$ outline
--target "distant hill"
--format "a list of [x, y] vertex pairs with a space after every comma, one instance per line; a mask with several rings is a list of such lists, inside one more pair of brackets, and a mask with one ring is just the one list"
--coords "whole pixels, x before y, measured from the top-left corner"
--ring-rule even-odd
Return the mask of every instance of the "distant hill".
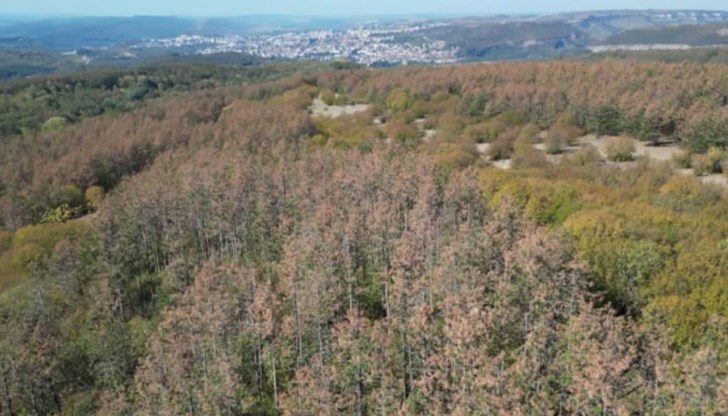
[[397, 37], [398, 41], [412, 41], [415, 36], [444, 41], [450, 46], [459, 48], [459, 57], [468, 60], [481, 60], [518, 59], [550, 57], [562, 54], [566, 51], [583, 47], [587, 42], [587, 37], [582, 31], [563, 21], [526, 21], [500, 22], [489, 19], [480, 19], [473, 18], [449, 21], [448, 25], [431, 28]]
[[381, 24], [404, 19], [404, 17], [367, 17], [345, 18], [323, 17], [305, 17], [266, 15], [208, 18], [192, 18], [151, 16], [62, 18], [16, 21], [10, 17], [0, 18], [0, 49], [39, 49], [57, 51], [65, 51], [85, 47], [106, 47], [149, 39], [174, 37], [183, 34], [208, 36], [229, 35], [255, 35], [319, 29], [340, 29], [365, 25]]
[[[23, 77], [38, 74], [103, 66], [130, 66], [162, 59], [247, 63], [262, 59], [324, 60], [345, 59], [368, 65], [398, 65], [404, 62], [444, 63], [573, 57], [605, 52], [651, 50], [654, 46], [667, 45], [669, 50], [728, 44], [728, 11], [689, 10], [612, 10], [537, 15], [453, 17], [420, 15], [406, 16], [318, 17], [261, 15], [203, 18], [148, 16], [122, 17], [45, 18], [0, 16], [0, 51], [5, 53], [0, 69], [0, 79]], [[194, 55], [216, 55], [209, 58], [195, 58]], [[281, 42], [275, 36], [282, 36], [288, 40]]]
[[138, 16], [134, 17], [102, 17], [51, 19], [20, 23], [0, 28], [0, 48], [15, 49], [32, 47], [48, 50], [64, 50], [75, 49], [79, 47], [105, 47], [146, 38], [168, 37], [187, 32], [194, 32], [197, 27], [196, 23], [189, 19], [170, 17], [157, 17]]
[[630, 30], [611, 36], [604, 41], [605, 45], [659, 44], [675, 44], [695, 46], [723, 45], [728, 43], [728, 24], [723, 24], [719, 25], [684, 25], [673, 27], [641, 29]]

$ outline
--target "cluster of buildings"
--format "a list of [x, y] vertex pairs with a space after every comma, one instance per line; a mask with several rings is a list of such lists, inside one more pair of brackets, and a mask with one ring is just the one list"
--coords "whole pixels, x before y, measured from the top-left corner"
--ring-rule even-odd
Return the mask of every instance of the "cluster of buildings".
[[728, 18], [728, 12], [720, 11], [702, 11], [696, 10], [692, 11], [688, 10], [677, 10], [673, 11], [655, 12], [652, 16], [655, 20], [660, 21], [660, 20], [668, 22], [682, 21], [689, 22], [705, 22], [724, 23]]
[[201, 54], [211, 54], [232, 52], [245, 53], [265, 58], [305, 60], [324, 60], [347, 59], [365, 65], [421, 63], [442, 64], [458, 62], [458, 49], [447, 45], [444, 41], [432, 40], [417, 32], [432, 27], [436, 24], [373, 28], [364, 28], [340, 30], [317, 30], [285, 33], [267, 36], [227, 36], [211, 37], [195, 35], [182, 35], [172, 38], [146, 40], [135, 47], [140, 48], [159, 48], [180, 50], [186, 53]]

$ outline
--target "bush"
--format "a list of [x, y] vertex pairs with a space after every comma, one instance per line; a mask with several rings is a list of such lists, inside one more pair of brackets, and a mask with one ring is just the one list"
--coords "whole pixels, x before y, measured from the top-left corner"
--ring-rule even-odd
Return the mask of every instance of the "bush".
[[328, 138], [325, 135], [321, 134], [316, 134], [309, 139], [309, 143], [311, 146], [318, 147], [323, 146], [328, 142]]
[[470, 96], [463, 96], [458, 103], [456, 109], [458, 114], [469, 117], [476, 117], [482, 115], [485, 109], [487, 102], [486, 97], [482, 94], [478, 94]]
[[591, 165], [601, 160], [601, 157], [597, 148], [590, 144], [584, 146], [574, 153], [562, 159], [562, 163], [566, 163], [567, 165], [580, 166], [584, 166]]
[[[315, 136], [319, 134], [324, 138], [331, 141], [334, 146], [338, 148], [356, 148], [367, 140], [378, 137], [380, 137], [381, 131], [377, 128], [371, 125], [371, 119], [368, 114], [363, 113], [347, 117], [342, 117], [334, 119], [324, 118], [317, 118], [313, 120], [316, 133], [313, 137], [318, 140], [322, 139]], [[316, 144], [313, 141], [312, 145]]]
[[340, 106], [344, 106], [350, 104], [350, 100], [348, 95], [346, 94], [335, 94], [334, 104]]
[[578, 192], [567, 185], [561, 184], [554, 186], [549, 184], [549, 186], [542, 187], [534, 192], [526, 205], [525, 210], [539, 225], [554, 225], [563, 223], [568, 217], [579, 209], [581, 204]]
[[404, 143], [410, 142], [415, 142], [419, 139], [420, 133], [416, 127], [403, 121], [403, 120], [396, 119], [391, 120], [384, 126], [388, 137], [393, 140]]
[[698, 176], [703, 176], [708, 175], [712, 173], [712, 165], [710, 161], [706, 155], [700, 154], [694, 154], [691, 159], [691, 166], [695, 175]]
[[572, 146], [576, 144], [576, 140], [582, 135], [582, 131], [577, 127], [572, 125], [562, 124], [555, 124], [549, 131], [549, 136], [553, 135], [557, 137], [566, 145]]
[[513, 127], [522, 125], [527, 123], [528, 120], [525, 114], [514, 110], [510, 110], [501, 113], [496, 116], [495, 119], [503, 123], [507, 127]]
[[319, 98], [327, 105], [333, 105], [335, 101], [336, 97], [335, 94], [331, 91], [329, 90], [325, 90], [320, 93]]
[[513, 149], [514, 155], [523, 154], [527, 153], [531, 150], [534, 150], [533, 145], [533, 141], [525, 136], [519, 135], [517, 139], [513, 142]]
[[45, 224], [54, 223], [62, 223], [74, 218], [78, 217], [82, 211], [80, 207], [71, 207], [67, 204], [63, 204], [57, 207], [47, 209], [42, 216], [39, 222]]
[[524, 130], [528, 129], [527, 125], [521, 132], [513, 145], [512, 167], [517, 168], [546, 168], [550, 166], [550, 164], [543, 151], [533, 148], [533, 141], [536, 135], [531, 135], [532, 131], [524, 134]]
[[717, 119], [707, 119], [690, 124], [683, 133], [683, 143], [686, 148], [693, 152], [701, 153], [707, 151], [711, 147], [719, 147], [723, 148], [728, 146], [727, 138], [728, 136], [728, 131], [725, 120]]
[[518, 129], [512, 128], [500, 134], [490, 145], [487, 151], [487, 155], [493, 161], [509, 159], [513, 153], [513, 147], [518, 135]]
[[621, 136], [613, 138], [607, 140], [604, 147], [608, 160], [616, 162], [624, 162], [633, 160], [633, 154], [635, 150], [634, 141], [630, 138]]
[[426, 101], [420, 100], [416, 100], [412, 105], [410, 109], [413, 115], [417, 118], [425, 118], [431, 111], [430, 105]]
[[408, 93], [405, 89], [401, 88], [396, 88], [389, 93], [386, 100], [386, 105], [387, 109], [394, 113], [395, 113], [407, 110], [411, 106], [411, 101], [410, 97]]
[[546, 153], [552, 155], [562, 153], [566, 144], [564, 139], [560, 135], [549, 132], [544, 142], [544, 149]]
[[41, 131], [45, 133], [54, 131], [62, 128], [68, 125], [68, 121], [65, 117], [59, 116], [55, 116], [50, 118], [45, 122], [41, 125]]
[[437, 148], [434, 155], [434, 161], [436, 166], [440, 169], [446, 172], [466, 167], [472, 165], [477, 160], [478, 156], [475, 148], [472, 143], [465, 142], [461, 143], [441, 143]]
[[578, 123], [576, 117], [573, 113], [569, 112], [564, 112], [554, 121], [553, 126], [572, 126], [578, 128]]
[[490, 136], [491, 133], [488, 127], [485, 123], [480, 123], [478, 124], [468, 125], [464, 131], [464, 135], [469, 139], [476, 143], [484, 143], [488, 141], [491, 137]]
[[726, 152], [714, 147], [709, 149], [706, 154], [696, 154], [691, 156], [690, 164], [696, 176], [703, 176], [713, 174], [724, 173], [724, 162], [726, 159]]
[[104, 190], [101, 186], [92, 186], [87, 189], [85, 193], [85, 198], [86, 204], [89, 210], [94, 211], [98, 209], [101, 202], [104, 196]]
[[76, 186], [72, 184], [62, 186], [51, 194], [51, 206], [54, 207], [67, 206], [73, 208], [83, 208], [86, 204], [86, 199], [83, 192]]
[[[82, 230], [82, 224], [72, 221], [60, 224], [42, 224], [23, 227], [16, 231], [10, 240], [2, 244], [8, 245], [4, 252], [0, 251], [0, 289], [6, 288], [21, 282], [27, 272], [28, 266], [37, 259], [50, 255], [55, 245], [60, 241], [67, 238], [76, 238]], [[0, 237], [7, 241], [8, 236]]]
[[656, 205], [671, 209], [678, 212], [683, 212], [696, 210], [719, 201], [721, 196], [719, 192], [712, 187], [706, 186], [700, 183], [696, 178], [688, 176], [676, 175], [660, 188], [660, 192], [656, 200]]
[[438, 122], [438, 129], [444, 132], [449, 133], [458, 134], [458, 135], [462, 133], [465, 125], [465, 120], [461, 117], [457, 115], [450, 112], [447, 112], [441, 116]]
[[706, 154], [706, 157], [708, 161], [711, 173], [722, 173], [723, 169], [723, 162], [726, 158], [726, 152], [716, 147], [711, 147]]
[[528, 149], [523, 149], [518, 146], [514, 146], [515, 148], [511, 164], [513, 168], [534, 168], [543, 169], [549, 167], [550, 164], [546, 157], [544, 152], [540, 150], [532, 148]]
[[529, 142], [533, 143], [537, 140], [540, 133], [540, 129], [536, 125], [532, 124], [527, 124], [519, 131], [518, 139], [528, 140]]
[[692, 160], [692, 153], [685, 151], [681, 151], [674, 154], [672, 159], [675, 165], [680, 168], [685, 169], [690, 169], [692, 166], [691, 158]]

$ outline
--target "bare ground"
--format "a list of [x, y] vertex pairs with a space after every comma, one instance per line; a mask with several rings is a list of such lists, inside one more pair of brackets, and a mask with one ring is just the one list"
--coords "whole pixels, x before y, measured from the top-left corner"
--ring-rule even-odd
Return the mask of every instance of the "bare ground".
[[367, 104], [342, 105], [328, 105], [321, 100], [317, 98], [313, 100], [313, 102], [309, 109], [314, 116], [319, 116], [331, 118], [335, 118], [346, 115], [353, 115], [367, 111], [371, 106]]

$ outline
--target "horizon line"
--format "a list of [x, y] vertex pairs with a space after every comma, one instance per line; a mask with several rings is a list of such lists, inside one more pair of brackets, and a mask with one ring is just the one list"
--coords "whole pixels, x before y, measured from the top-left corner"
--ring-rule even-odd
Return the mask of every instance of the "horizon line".
[[595, 9], [547, 11], [501, 12], [491, 13], [480, 11], [443, 12], [425, 12], [371, 13], [310, 14], [290, 13], [240, 13], [225, 15], [164, 14], [76, 14], [72, 13], [64, 14], [10, 13], [0, 12], [0, 18], [7, 19], [46, 19], [50, 18], [61, 19], [86, 18], [123, 18], [158, 17], [196, 19], [254, 17], [318, 18], [364, 18], [446, 16], [451, 17], [489, 17], [542, 16], [579, 13], [632, 12], [715, 12], [727, 13], [728, 9], [671, 8], [616, 8], [614, 9]]

